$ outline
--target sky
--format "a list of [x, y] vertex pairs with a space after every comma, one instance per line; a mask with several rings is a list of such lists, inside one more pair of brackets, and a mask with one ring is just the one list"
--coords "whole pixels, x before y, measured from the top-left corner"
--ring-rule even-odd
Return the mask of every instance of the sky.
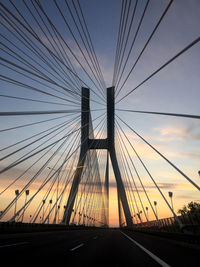
[[[132, 113], [117, 110], [118, 109], [127, 109], [200, 115], [199, 101], [200, 97], [199, 83], [200, 55], [200, 44], [198, 43], [125, 98], [116, 104], [116, 114], [118, 116], [163, 154], [198, 185], [200, 185], [198, 172], [200, 168], [200, 121], [195, 119]], [[120, 93], [116, 98], [116, 103], [157, 69], [193, 41], [200, 36], [199, 24], [200, 12], [200, 4], [198, 0], [174, 0], [171, 6]], [[90, 88], [91, 100], [91, 110], [104, 109], [99, 111], [92, 111], [94, 134], [101, 138], [106, 137], [105, 103], [93, 92], [100, 93], [66, 46], [66, 42], [73, 53], [92, 77], [91, 71], [72, 35], [74, 34], [86, 53], [72, 18], [63, 1], [58, 1], [59, 5], [72, 29], [70, 33], [54, 2], [41, 0], [41, 4], [61, 35], [53, 38], [43, 25], [46, 35], [42, 31], [21, 0], [13, 2], [24, 17], [22, 18], [9, 1], [2, 1], [28, 28], [32, 28], [38, 35], [43, 44], [52, 49], [49, 40], [54, 41], [54, 45], [60, 42], [71, 61], [75, 71]], [[26, 77], [5, 66], [20, 70], [4, 61], [1, 74], [49, 93], [56, 94], [57, 98], [28, 89], [1, 79], [0, 99], [1, 103], [1, 112], [20, 111], [40, 111], [69, 109], [80, 109], [80, 97], [74, 98], [65, 91], [60, 94], [60, 87], [26, 72]], [[118, 0], [80, 0], [81, 5], [92, 41], [107, 87], [112, 86], [113, 75], [122, 1]], [[173, 191], [174, 208], [177, 213], [177, 210], [190, 201], [200, 201], [199, 192], [171, 166], [158, 155], [116, 117], [116, 119], [141, 157], [169, 201], [168, 192]], [[55, 64], [52, 69], [39, 57], [33, 52], [34, 48], [42, 54], [50, 56], [41, 44], [26, 31], [30, 43], [27, 48], [18, 29], [25, 29], [7, 13], [7, 20], [3, 19], [4, 24], [1, 31], [3, 35], [2, 57], [31, 71], [40, 75], [34, 68], [26, 67], [29, 62], [58, 84], [67, 88], [67, 77], [64, 82], [59, 74], [63, 75], [62, 65], [58, 65], [54, 58], [50, 64]], [[76, 122], [80, 125], [80, 114], [75, 113], [66, 117], [58, 118], [66, 114], [23, 116], [5, 116], [0, 118], [0, 130], [44, 120], [53, 119], [47, 122], [7, 131], [1, 131], [1, 152], [3, 156], [20, 148], [21, 144], [6, 150], [4, 148], [49, 128], [69, 121], [65, 128], [59, 128], [68, 132], [75, 130]], [[122, 84], [159, 19], [169, 2], [168, 0], [151, 0], [149, 4], [121, 80]], [[131, 147], [121, 132], [125, 144], [152, 201], [157, 201], [159, 218], [171, 217], [172, 214], [155, 188]], [[15, 189], [23, 187], [49, 157], [52, 152], [47, 155], [16, 183], [12, 185], [6, 193], [0, 195], [1, 203], [0, 211], [4, 209], [13, 198]], [[119, 126], [116, 125], [116, 148], [119, 163], [126, 186], [132, 174], [139, 191], [145, 207], [149, 205], [147, 201], [131, 162], [125, 152], [125, 157], [131, 168], [131, 173], [124, 168], [118, 133]], [[115, 179], [110, 162], [110, 210], [109, 219], [111, 227], [118, 225], [118, 209]], [[37, 157], [33, 157], [2, 174], [1, 191], [30, 165]], [[29, 140], [22, 143], [34, 142], [1, 162], [2, 169], [36, 147], [43, 147], [43, 142], [46, 137], [34, 143], [35, 137]], [[126, 57], [145, 6], [146, 1], [139, 0], [125, 53]], [[104, 150], [99, 156], [101, 181], [104, 182], [106, 154]], [[55, 102], [60, 105], [6, 98], [1, 95], [29, 98], [41, 101]], [[34, 193], [45, 177], [42, 173], [32, 185], [30, 191]], [[137, 192], [135, 192], [135, 201], [131, 198], [134, 194], [126, 193], [132, 207], [136, 204], [141, 208]], [[8, 47], [28, 61], [21, 63]], [[64, 146], [52, 162], [47, 165], [52, 167], [54, 163], [64, 151]], [[41, 23], [40, 19], [33, 5], [28, 1], [28, 5]], [[54, 139], [64, 136], [53, 128], [51, 136], [58, 133]], [[73, 144], [73, 135], [65, 145], [69, 151], [69, 144]], [[38, 202], [46, 192], [44, 188], [38, 197]], [[65, 102], [62, 98], [67, 97], [76, 103]], [[149, 206], [149, 219], [155, 219]], [[11, 25], [14, 21], [19, 28], [15, 31]], [[26, 217], [33, 213], [30, 205]], [[132, 12], [135, 1], [131, 1], [130, 12]], [[74, 13], [72, 1], [67, 1]], [[24, 195], [17, 205], [23, 205]], [[73, 163], [77, 165], [78, 151]], [[49, 25], [44, 15], [41, 15], [45, 22]], [[13, 210], [7, 215], [8, 219]], [[130, 16], [127, 21], [129, 26]], [[44, 173], [47, 174], [47, 166]]]

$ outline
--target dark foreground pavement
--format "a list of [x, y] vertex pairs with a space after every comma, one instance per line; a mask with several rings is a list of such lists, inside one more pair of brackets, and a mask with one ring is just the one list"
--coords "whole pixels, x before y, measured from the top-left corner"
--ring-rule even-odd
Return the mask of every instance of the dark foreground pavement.
[[180, 243], [164, 238], [138, 233], [127, 231], [122, 231], [114, 229], [100, 229], [98, 230], [79, 230], [51, 232], [30, 233], [16, 234], [2, 234], [0, 237], [0, 259], [3, 266], [12, 264], [16, 266], [40, 265], [51, 266], [79, 266], [83, 267], [94, 266], [110, 267], [142, 266], [148, 267], [155, 266], [173, 266], [182, 267], [186, 266], [190, 267], [195, 266], [199, 266], [200, 248]]

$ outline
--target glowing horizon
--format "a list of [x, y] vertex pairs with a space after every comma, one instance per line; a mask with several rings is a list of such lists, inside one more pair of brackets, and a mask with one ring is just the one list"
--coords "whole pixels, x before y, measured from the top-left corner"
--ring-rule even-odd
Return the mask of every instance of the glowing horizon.
[[[155, 218], [140, 181], [138, 174], [142, 181], [152, 204], [156, 200], [159, 218], [172, 217], [172, 213], [159, 193], [144, 167], [135, 153], [135, 149], [170, 204], [169, 192], [173, 192], [174, 212], [191, 201], [200, 201], [199, 192], [178, 172], [154, 151], [121, 121], [123, 121], [137, 132], [199, 186], [200, 130], [200, 121], [195, 119], [132, 113], [118, 110], [117, 109], [139, 110], [198, 115], [200, 111], [199, 106], [200, 93], [199, 86], [199, 74], [200, 44], [196, 44], [129, 95], [123, 98], [151, 74], [199, 36], [199, 24], [200, 6], [198, 0], [173, 1], [163, 20], [119, 94], [120, 88], [169, 2], [168, 0], [159, 1], [153, 0], [149, 3], [132, 51], [128, 54], [145, 6], [145, 1], [139, 1], [124, 53], [120, 72], [127, 56], [127, 64], [121, 80], [116, 86], [116, 121], [115, 127], [117, 156], [132, 215], [148, 207], [148, 218], [153, 221]], [[61, 35], [57, 33], [36, 4], [36, 10], [32, 3], [27, 3], [40, 23], [35, 20], [21, 1], [15, 3], [27, 22], [27, 29], [8, 13], [3, 19], [2, 31], [3, 41], [2, 58], [4, 58], [0, 92], [1, 112], [10, 112], [60, 110], [80, 110], [80, 89], [89, 85], [91, 100], [90, 106], [95, 138], [106, 138], [106, 103], [104, 98], [106, 91], [95, 84], [103, 82], [101, 77], [96, 81], [93, 73], [92, 56], [89, 56], [76, 26], [79, 20], [77, 16], [75, 24], [63, 0], [58, 2], [72, 28], [71, 33], [53, 1], [41, 1], [43, 8]], [[56, 183], [52, 185], [50, 179], [25, 212], [24, 221], [29, 221], [51, 186], [53, 192], [49, 193], [46, 205], [51, 199], [56, 202], [56, 192], [61, 194], [67, 180], [69, 183], [63, 197], [59, 215], [61, 219], [68, 196], [73, 175], [68, 174], [76, 170], [80, 149], [80, 126], [81, 114], [76, 112], [71, 114], [23, 116], [0, 116], [1, 162], [1, 169], [14, 164], [15, 166], [1, 174], [0, 194], [9, 184], [13, 184], [6, 192], [0, 195], [0, 211], [4, 210], [14, 198], [16, 189], [21, 191], [33, 177], [33, 181], [27, 188], [31, 191], [27, 199], [34, 195], [53, 169], [57, 170], [66, 160], [61, 174], [52, 176]], [[81, 5], [99, 64], [105, 80], [105, 87], [111, 87], [115, 63], [119, 23], [122, 1], [117, 0], [82, 0]], [[116, 182], [110, 162], [109, 191], [109, 221], [111, 226], [119, 226]], [[105, 182], [106, 151], [98, 151], [97, 156], [99, 163], [99, 178], [101, 185]], [[89, 207], [90, 191], [85, 189], [80, 184], [77, 199], [83, 194]], [[22, 19], [11, 3], [3, 0], [3, 4], [20, 20]], [[29, 39], [23, 40], [14, 24], [28, 35]], [[14, 215], [15, 204], [3, 219], [7, 220]], [[17, 202], [18, 209], [25, 203], [25, 193]], [[128, 27], [124, 33], [123, 46], [128, 35]], [[49, 28], [49, 32], [38, 15], [40, 14]], [[72, 3], [68, 3], [71, 9], [77, 15]], [[130, 1], [132, 13], [135, 1]], [[105, 198], [104, 190], [99, 206]], [[127, 17], [127, 26], [131, 21], [131, 17]], [[143, 211], [142, 220], [147, 221]], [[40, 154], [33, 154], [41, 149]], [[42, 209], [38, 219], [42, 216]], [[80, 42], [82, 51], [78, 45]], [[65, 141], [65, 135], [69, 135]], [[127, 138], [133, 146], [128, 143]], [[90, 183], [94, 182], [92, 177]]]

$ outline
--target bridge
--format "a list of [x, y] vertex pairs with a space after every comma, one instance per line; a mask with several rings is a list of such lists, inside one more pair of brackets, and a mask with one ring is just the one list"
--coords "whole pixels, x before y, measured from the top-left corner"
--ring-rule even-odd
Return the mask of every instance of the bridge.
[[[92, 1], [69, 0], [57, 1], [23, 1], [4, 0], [0, 3], [1, 21], [1, 103], [0, 118], [1, 122], [0, 189], [0, 250], [4, 259], [11, 263], [31, 259], [34, 263], [43, 262], [67, 263], [71, 266], [191, 266], [199, 260], [200, 231], [199, 168], [200, 115], [199, 110], [199, 43], [200, 39], [198, 25], [200, 6], [196, 1], [178, 3], [172, 0], [156, 2], [152, 0]], [[178, 18], [186, 18], [181, 24]]]

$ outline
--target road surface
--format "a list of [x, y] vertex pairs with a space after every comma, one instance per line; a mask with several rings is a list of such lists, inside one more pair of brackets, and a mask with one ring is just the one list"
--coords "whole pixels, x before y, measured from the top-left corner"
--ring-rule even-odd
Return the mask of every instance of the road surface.
[[186, 266], [190, 267], [195, 266], [199, 266], [200, 249], [191, 247], [168, 239], [145, 234], [126, 231], [121, 231], [117, 229], [96, 229], [94, 230], [80, 230], [62, 231], [34, 233], [12, 234], [2, 234], [0, 237], [0, 255], [1, 263], [11, 264], [17, 266], [39, 265], [52, 266], [79, 266], [83, 267], [94, 266], [110, 267], [143, 266], [147, 267], [156, 266], [162, 266], [166, 267], [171, 266], [182, 267]]

